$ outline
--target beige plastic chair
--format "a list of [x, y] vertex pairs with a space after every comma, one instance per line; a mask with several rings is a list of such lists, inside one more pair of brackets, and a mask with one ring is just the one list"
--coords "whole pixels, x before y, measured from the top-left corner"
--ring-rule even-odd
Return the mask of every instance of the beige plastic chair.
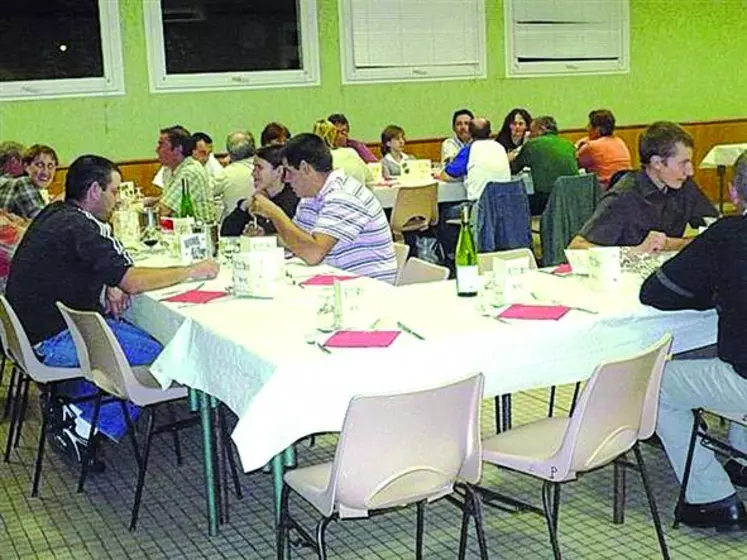
[[449, 268], [438, 265], [413, 257], [408, 259], [398, 277], [397, 285], [402, 286], [412, 284], [442, 281], [448, 279], [449, 273]]
[[[390, 395], [354, 397], [349, 404], [333, 462], [296, 469], [285, 474], [277, 536], [278, 559], [284, 558], [290, 529], [296, 529], [304, 540], [316, 549], [319, 558], [326, 558], [325, 529], [332, 519], [363, 518], [385, 510], [417, 503], [416, 558], [422, 558], [424, 504], [452, 494], [456, 484], [466, 492], [464, 503], [458, 503], [463, 510], [463, 521], [459, 557], [463, 558], [466, 551], [466, 534], [470, 515], [475, 518], [481, 557], [487, 559], [487, 550], [483, 531], [481, 502], [470, 486], [481, 478], [480, 441], [480, 407], [482, 398], [483, 376], [479, 374], [458, 382], [424, 391]], [[288, 506], [290, 490], [295, 491], [324, 517], [317, 523], [315, 540], [291, 517]]]
[[[56, 391], [58, 383], [82, 377], [83, 373], [80, 368], [66, 368], [50, 367], [43, 364], [35, 354], [24, 329], [16, 313], [4, 295], [0, 299], [0, 322], [2, 326], [0, 333], [4, 352], [13, 365], [13, 372], [7, 398], [11, 399], [10, 406], [11, 422], [8, 433], [4, 461], [9, 462], [12, 447], [17, 447], [22, 429], [28, 397], [29, 384], [31, 380], [38, 384], [42, 399], [42, 418], [33, 478], [31, 496], [35, 497], [38, 495], [46, 437], [46, 431], [53, 419], [53, 403], [57, 398]], [[16, 393], [12, 396], [13, 385]]]
[[661, 376], [672, 341], [672, 335], [666, 335], [651, 347], [638, 355], [620, 361], [603, 363], [597, 367], [580, 397], [576, 409], [570, 418], [558, 417], [546, 418], [526, 424], [483, 440], [483, 458], [486, 462], [534, 476], [544, 480], [542, 498], [543, 506], [555, 558], [561, 558], [557, 536], [560, 484], [574, 480], [581, 474], [608, 465], [632, 449], [635, 454], [644, 485], [663, 558], [670, 558], [638, 442], [652, 437], [656, 424]]
[[409, 254], [410, 248], [407, 244], [395, 242], [393, 244], [396, 259], [397, 267], [397, 274], [395, 278], [395, 285], [399, 285], [399, 278], [405, 264], [407, 260]]
[[[146, 367], [131, 368], [118, 341], [102, 316], [98, 312], [74, 310], [57, 301], [58, 307], [71, 333], [83, 371], [100, 390], [95, 403], [91, 425], [91, 436], [96, 430], [103, 393], [111, 395], [120, 400], [124, 417], [128, 424], [128, 430], [139, 466], [139, 471], [134, 503], [131, 516], [130, 530], [135, 530], [147, 467], [152, 437], [159, 433], [168, 432], [199, 423], [198, 416], [184, 421], [155, 426], [156, 406], [187, 397], [186, 387], [176, 386], [164, 390]], [[126, 404], [127, 400], [149, 411], [146, 438], [141, 458], [139, 453]], [[83, 460], [78, 489], [82, 491], [87, 473], [88, 460]], [[181, 462], [178, 442], [174, 441], [177, 452], [177, 462]], [[95, 440], [91, 440], [88, 453], [93, 454]]]
[[403, 241], [405, 232], [424, 231], [438, 223], [439, 214], [438, 209], [438, 183], [434, 182], [430, 184], [421, 186], [400, 186], [397, 192], [390, 219], [390, 224], [395, 241]]
[[509, 260], [517, 258], [526, 257], [529, 259], [529, 268], [533, 270], [537, 268], [537, 264], [536, 259], [531, 249], [527, 248], [519, 248], [502, 251], [499, 251], [487, 253], [478, 253], [478, 270], [480, 275], [492, 271], [493, 262], [493, 258], [497, 257], [505, 260]]

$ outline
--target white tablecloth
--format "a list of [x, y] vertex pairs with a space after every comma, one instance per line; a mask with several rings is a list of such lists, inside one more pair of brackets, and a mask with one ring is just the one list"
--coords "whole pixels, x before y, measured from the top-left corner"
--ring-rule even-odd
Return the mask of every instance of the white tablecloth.
[[731, 166], [740, 154], [747, 151], [747, 143], [736, 143], [734, 144], [722, 144], [713, 146], [701, 162], [699, 168], [715, 168], [719, 166]]

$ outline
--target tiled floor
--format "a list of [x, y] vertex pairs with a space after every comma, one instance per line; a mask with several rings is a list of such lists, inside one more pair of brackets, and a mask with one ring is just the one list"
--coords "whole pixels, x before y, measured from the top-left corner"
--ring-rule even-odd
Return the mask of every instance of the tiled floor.
[[[45, 462], [41, 498], [29, 499], [29, 486], [38, 428], [38, 410], [30, 410], [20, 447], [13, 453], [11, 464], [0, 463], [0, 559], [27, 558], [83, 559], [88, 558], [238, 558], [263, 559], [275, 557], [270, 475], [259, 472], [241, 476], [245, 499], [231, 501], [230, 519], [217, 537], [207, 537], [199, 431], [186, 432], [183, 438], [185, 463], [177, 469], [169, 437], [155, 440], [138, 530], [131, 534], [127, 529], [135, 479], [135, 463], [128, 445], [105, 444], [103, 451], [107, 472], [91, 477], [84, 494], [75, 494], [76, 472], [53, 453]], [[611, 524], [612, 470], [604, 468], [564, 488], [560, 517], [560, 540], [565, 559], [633, 558], [659, 558], [658, 546], [638, 474], [628, 474], [628, 500], [624, 525]], [[409, 509], [386, 516], [332, 524], [328, 530], [330, 557], [338, 558], [396, 559], [414, 557], [415, 509]], [[724, 536], [710, 531], [671, 530], [671, 516], [677, 488], [673, 473], [662, 451], [645, 445], [644, 452], [653, 481], [673, 559], [709, 558], [740, 559], [747, 557], [747, 535]], [[552, 557], [543, 518], [532, 513], [510, 514], [486, 507], [486, 531], [491, 557], [541, 559]], [[443, 500], [426, 508], [425, 558], [455, 559], [459, 535], [460, 511]], [[539, 504], [540, 483], [526, 477], [486, 467], [483, 484]], [[514, 424], [521, 423], [546, 414], [546, 390], [517, 395], [514, 399]], [[323, 436], [312, 449], [304, 442], [297, 447], [300, 464], [308, 464], [332, 458], [336, 437]], [[492, 401], [486, 399], [483, 414], [483, 431], [488, 434], [494, 427]], [[316, 556], [308, 549], [294, 549], [294, 557], [311, 558]], [[471, 530], [469, 558], [477, 557], [474, 534]], [[5, 443], [7, 420], [0, 423], [0, 442]], [[558, 401], [567, 404], [570, 390], [565, 388]], [[313, 527], [307, 506], [300, 517]], [[0, 402], [4, 402], [5, 386], [0, 391]], [[298, 511], [297, 499], [290, 506]]]

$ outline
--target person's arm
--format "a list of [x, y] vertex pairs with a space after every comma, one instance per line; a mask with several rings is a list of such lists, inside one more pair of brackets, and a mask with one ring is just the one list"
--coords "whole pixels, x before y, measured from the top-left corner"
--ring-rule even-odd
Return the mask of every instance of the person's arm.
[[128, 294], [133, 295], [170, 286], [188, 280], [212, 279], [217, 275], [220, 267], [215, 261], [205, 260], [186, 266], [162, 268], [134, 267], [129, 267], [117, 285], [122, 290]]
[[453, 160], [447, 164], [443, 171], [446, 175], [445, 179], [457, 179], [466, 176], [467, 172], [467, 168], [471, 146], [471, 144], [462, 148]]
[[591, 248], [600, 246], [589, 241], [581, 235], [576, 235], [570, 242], [567, 248], [573, 250], [585, 250]]
[[309, 265], [316, 265], [323, 261], [326, 256], [339, 240], [327, 234], [319, 232], [308, 233], [296, 225], [286, 214], [282, 209], [261, 193], [255, 193], [251, 206], [251, 212], [269, 219], [275, 228], [283, 245]]
[[365, 163], [376, 163], [378, 160], [369, 149], [366, 144], [360, 141], [348, 139], [348, 145], [354, 149]]
[[38, 188], [29, 181], [24, 180], [20, 183], [10, 207], [11, 211], [24, 218], [31, 220], [44, 208], [45, 204], [44, 200]]
[[588, 169], [592, 168], [594, 163], [593, 158], [594, 156], [593, 151], [593, 147], [591, 143], [587, 141], [583, 143], [577, 145], [577, 154], [578, 166], [582, 168]]
[[451, 138], [447, 138], [442, 142], [441, 151], [441, 162], [443, 166], [448, 165], [455, 158], [459, 151], [457, 147]]
[[223, 220], [220, 231], [220, 236], [240, 236], [249, 222], [251, 218], [250, 214], [248, 212], [248, 207], [251, 202], [247, 199], [240, 199], [233, 211]]

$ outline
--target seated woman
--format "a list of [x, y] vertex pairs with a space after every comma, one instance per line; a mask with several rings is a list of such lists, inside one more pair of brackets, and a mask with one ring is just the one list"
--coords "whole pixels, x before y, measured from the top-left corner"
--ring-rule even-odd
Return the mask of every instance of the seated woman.
[[502, 127], [496, 137], [496, 141], [504, 147], [507, 153], [510, 163], [514, 160], [522, 147], [532, 122], [532, 118], [529, 112], [522, 108], [514, 108], [505, 117]]
[[631, 156], [627, 146], [623, 140], [614, 134], [615, 126], [615, 117], [609, 110], [601, 109], [589, 112], [588, 136], [578, 141], [577, 146], [577, 154], [579, 166], [588, 172], [597, 174], [601, 185], [606, 190], [610, 185], [612, 177], [618, 172], [631, 169]]
[[269, 122], [264, 128], [261, 133], [260, 140], [262, 146], [277, 145], [284, 145], [291, 138], [291, 133], [287, 127], [281, 123], [275, 122]]
[[[282, 164], [282, 158], [283, 146], [277, 145], [259, 147], [254, 157], [254, 166], [252, 174], [254, 182], [255, 192], [263, 193], [285, 212], [290, 218], [294, 216], [299, 200], [292, 188], [283, 181], [284, 175], [284, 168]], [[234, 210], [223, 221], [220, 232], [220, 236], [238, 236], [243, 234], [254, 235], [273, 234], [277, 231], [271, 221], [261, 216], [253, 216], [248, 212], [251, 205], [251, 199], [241, 199]], [[256, 229], [252, 222], [256, 219]]]
[[367, 187], [371, 188], [374, 183], [374, 177], [371, 170], [356, 151], [352, 147], [338, 146], [337, 137], [339, 133], [338, 128], [331, 122], [327, 120], [319, 120], [314, 123], [312, 132], [323, 140], [327, 146], [331, 151], [333, 162], [333, 169], [341, 169], [346, 176], [352, 177]]
[[396, 125], [389, 125], [384, 130], [381, 135], [382, 169], [384, 175], [388, 177], [401, 175], [401, 162], [407, 159], [414, 159], [411, 155], [404, 153], [405, 139], [405, 131], [400, 127]]

